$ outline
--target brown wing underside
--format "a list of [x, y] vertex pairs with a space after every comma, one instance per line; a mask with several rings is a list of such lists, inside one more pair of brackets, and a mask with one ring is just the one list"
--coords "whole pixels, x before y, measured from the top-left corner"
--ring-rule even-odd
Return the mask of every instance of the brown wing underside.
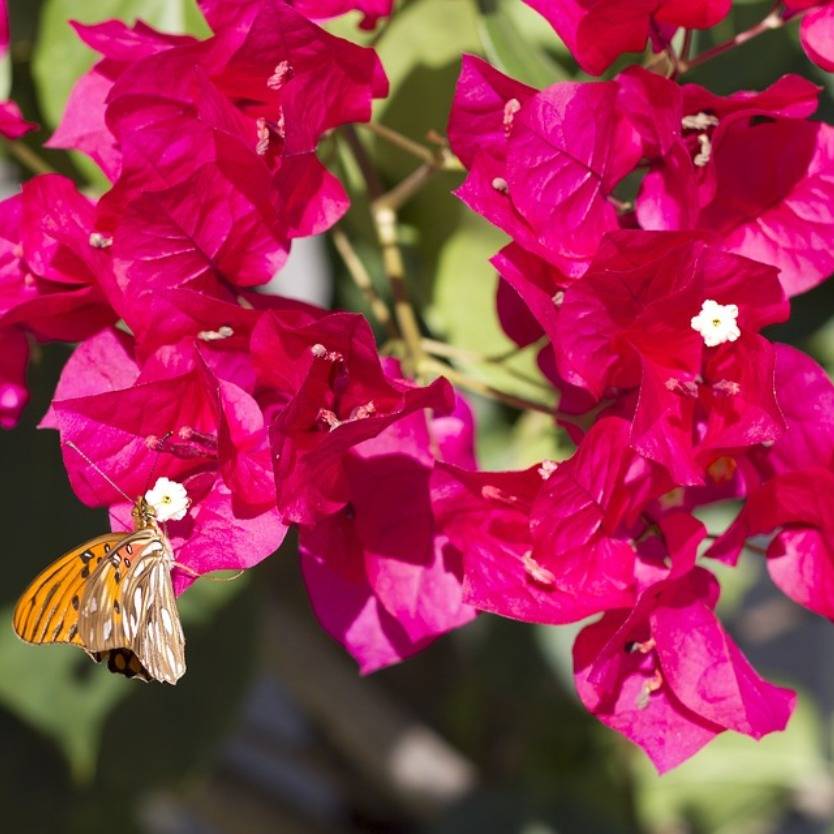
[[[173, 556], [167, 539], [154, 531], [145, 529], [124, 540], [101, 564], [85, 589], [81, 601], [78, 629], [82, 643], [92, 652], [108, 653], [108, 667], [113, 671], [175, 684], [185, 671], [185, 642], [178, 614], [170, 573]], [[139, 670], [125, 651], [134, 654], [139, 666]]]
[[142, 665], [134, 653], [128, 649], [122, 648], [90, 653], [91, 658], [97, 663], [105, 662], [110, 672], [123, 675], [128, 678], [148, 682], [153, 679], [148, 672]]

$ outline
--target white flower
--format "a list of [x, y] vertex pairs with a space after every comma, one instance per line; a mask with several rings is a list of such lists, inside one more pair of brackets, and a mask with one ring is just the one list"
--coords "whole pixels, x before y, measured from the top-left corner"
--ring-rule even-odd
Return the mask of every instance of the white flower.
[[151, 489], [146, 492], [145, 499], [154, 510], [158, 521], [165, 522], [170, 520], [178, 521], [184, 518], [190, 506], [190, 500], [184, 485], [161, 476]]
[[691, 318], [691, 327], [701, 335], [707, 347], [714, 347], [727, 342], [735, 342], [741, 335], [737, 322], [739, 312], [736, 304], [721, 305], [712, 299], [708, 299], [703, 302], [700, 314]]

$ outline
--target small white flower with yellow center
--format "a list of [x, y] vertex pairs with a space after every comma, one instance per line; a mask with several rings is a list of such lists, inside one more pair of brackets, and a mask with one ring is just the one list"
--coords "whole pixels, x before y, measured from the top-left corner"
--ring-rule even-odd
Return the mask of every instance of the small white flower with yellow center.
[[736, 304], [721, 305], [712, 299], [707, 299], [703, 303], [699, 314], [691, 318], [691, 327], [701, 335], [707, 347], [714, 347], [729, 342], [734, 342], [740, 337], [741, 333], [737, 323], [739, 311]]
[[144, 497], [148, 504], [154, 509], [157, 521], [162, 522], [183, 520], [191, 504], [185, 487], [181, 484], [164, 477], [160, 477], [151, 489], [146, 492]]

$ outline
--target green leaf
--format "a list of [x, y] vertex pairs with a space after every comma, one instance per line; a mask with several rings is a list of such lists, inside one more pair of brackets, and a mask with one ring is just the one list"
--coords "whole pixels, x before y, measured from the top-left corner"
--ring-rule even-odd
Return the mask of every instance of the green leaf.
[[[83, 781], [92, 776], [102, 727], [106, 716], [116, 703], [125, 697], [136, 684], [96, 667], [82, 651], [70, 646], [30, 646], [19, 639], [10, 627], [0, 629], [0, 701], [25, 721], [55, 741], [66, 757], [76, 780]], [[12, 607], [0, 609], [0, 622], [11, 622]]]
[[[39, 28], [32, 59], [32, 72], [36, 87], [41, 112], [47, 126], [55, 127], [61, 119], [69, 93], [76, 82], [98, 59], [98, 55], [81, 42], [69, 24], [70, 20], [93, 23], [115, 18], [132, 24], [137, 18], [165, 32], [178, 33], [205, 34], [208, 30], [193, 0], [84, 0], [83, 4], [75, 0], [46, 0], [41, 11]], [[103, 183], [103, 178], [97, 167], [82, 154], [71, 154], [87, 176], [99, 184]]]
[[[496, 311], [496, 292], [498, 276], [488, 260], [507, 241], [503, 234], [472, 214], [466, 214], [440, 251], [433, 302], [427, 314], [431, 326], [452, 345], [485, 357], [492, 357], [513, 353], [514, 344], [503, 332]], [[509, 360], [498, 363], [477, 364], [479, 378], [499, 389], [515, 395], [545, 402], [548, 396], [547, 386], [536, 366], [535, 347], [514, 353]]]
[[[460, 371], [502, 392], [549, 406], [553, 405], [552, 389], [541, 375], [536, 363], [537, 349], [532, 346], [520, 352], [503, 331], [496, 312], [496, 292], [498, 277], [488, 260], [506, 241], [503, 234], [475, 215], [465, 213], [439, 250], [432, 301], [426, 312], [426, 318], [433, 332], [450, 345], [472, 355], [462, 354], [454, 363]], [[520, 467], [545, 458], [562, 459], [568, 451], [560, 446], [562, 439], [547, 415], [525, 415], [518, 420], [514, 429], [508, 423], [508, 414], [490, 401], [478, 400], [479, 450], [482, 464], [492, 468]], [[501, 361], [483, 362], [473, 357], [502, 357]]]
[[211, 574], [211, 577], [196, 581], [178, 600], [178, 607], [182, 621], [187, 626], [207, 626], [220, 610], [228, 604], [247, 586], [249, 579], [247, 574], [237, 576], [237, 571], [219, 571]]
[[534, 626], [536, 641], [547, 663], [565, 691], [578, 699], [575, 693], [572, 652], [573, 644], [580, 631], [594, 619], [592, 618], [578, 623], [573, 623], [560, 626], [550, 626], [538, 625]]
[[477, 16], [471, 4], [446, 0], [415, 0], [399, 9], [388, 26], [378, 45], [377, 50], [390, 80], [392, 93], [396, 91], [400, 84], [415, 67], [440, 68], [452, 63], [458, 64], [462, 53], [468, 51], [478, 51], [480, 45], [477, 26]]
[[660, 778], [645, 757], [640, 755], [635, 768], [636, 800], [639, 814], [649, 831], [694, 830], [708, 831], [712, 834], [751, 834], [765, 830], [762, 826], [777, 819], [793, 794], [828, 781], [828, 767], [822, 752], [820, 719], [809, 696], [801, 695], [795, 712], [786, 731], [769, 735], [759, 741], [731, 732], [722, 734], [687, 762]]
[[510, 448], [512, 456], [512, 467], [517, 468], [526, 468], [543, 460], [562, 461], [572, 454], [574, 447], [566, 433], [558, 428], [551, 416], [538, 412], [529, 411], [521, 414], [513, 427], [510, 437]]
[[[260, 625], [259, 595], [247, 577], [225, 585], [201, 579], [180, 598], [183, 615], [187, 610], [186, 600], [193, 594], [201, 594], [200, 607], [206, 599], [203, 594], [214, 596], [218, 588], [233, 589], [234, 596], [212, 611], [200, 610], [204, 623], [185, 622], [188, 671], [174, 688], [160, 684], [134, 685], [130, 700], [124, 707], [130, 722], [119, 712], [110, 715], [102, 737], [97, 786], [108, 792], [132, 795], [137, 772], [146, 786], [160, 786], [168, 790], [205, 764], [238, 716], [240, 702], [250, 686], [257, 655], [257, 636]], [[214, 601], [221, 604], [220, 593]]]
[[[108, 672], [104, 667], [97, 667], [79, 648], [63, 645], [32, 646], [18, 639], [11, 628], [1, 628], [0, 634], [0, 702], [27, 723], [55, 741], [67, 760], [75, 782], [88, 782], [93, 775], [105, 722], [117, 703], [136, 692], [139, 684]], [[224, 583], [205, 580], [195, 583], [181, 599], [179, 607], [185, 627], [206, 627], [245, 587], [246, 579]], [[0, 610], [0, 622], [11, 622], [12, 606]], [[195, 664], [191, 677], [200, 677], [200, 668]], [[206, 677], [213, 675], [214, 667], [206, 666]]]
[[[477, 0], [480, 16], [479, 30], [486, 57], [497, 68], [514, 78], [536, 87], [542, 88], [567, 78], [568, 74], [562, 66], [552, 59], [541, 45], [532, 36], [528, 26], [524, 32], [515, 20], [517, 2], [508, 3], [503, 0]], [[538, 30], [547, 33], [553, 43], [557, 44], [557, 39], [550, 29], [539, 20]]]
[[10, 54], [8, 51], [0, 60], [0, 99], [6, 99], [10, 98], [12, 77], [11, 74], [11, 61]]

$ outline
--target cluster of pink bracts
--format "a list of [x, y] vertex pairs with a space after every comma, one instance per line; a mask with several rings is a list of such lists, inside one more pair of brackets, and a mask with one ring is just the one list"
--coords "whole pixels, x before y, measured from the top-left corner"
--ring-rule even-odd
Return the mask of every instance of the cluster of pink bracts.
[[[471, 412], [443, 378], [425, 387], [403, 377], [395, 360], [381, 358], [365, 319], [256, 293], [282, 265], [293, 238], [326, 231], [348, 208], [344, 189], [315, 157], [319, 137], [336, 126], [369, 119], [372, 100], [387, 94], [386, 76], [374, 52], [328, 35], [305, 16], [327, 16], [357, 3], [201, 0], [214, 35], [202, 41], [111, 21], [76, 30], [103, 57], [77, 84], [51, 146], [82, 150], [98, 162], [113, 186], [95, 205], [57, 174], [37, 177], [0, 205], [0, 406], [4, 427], [15, 425], [26, 398], [24, 377], [28, 339], [78, 341], [42, 425], [59, 430], [128, 493], [143, 493], [153, 473], [183, 482], [193, 502], [187, 517], [168, 526], [177, 558], [197, 573], [252, 566], [278, 549], [290, 524], [298, 527], [303, 571], [317, 617], [368, 672], [400, 660], [483, 611], [536, 623], [563, 624], [601, 615], [581, 631], [574, 647], [576, 689], [590, 712], [644, 748], [660, 771], [675, 766], [727, 728], [756, 738], [786, 726], [796, 696], [759, 678], [715, 616], [719, 587], [708, 561], [735, 562], [748, 536], [775, 531], [766, 559], [772, 578], [790, 599], [834, 619], [834, 387], [813, 359], [761, 336], [762, 328], [788, 318], [790, 296], [816, 286], [834, 271], [834, 128], [811, 120], [819, 89], [799, 76], [784, 76], [766, 90], [721, 97], [632, 66], [611, 80], [531, 89], [472, 57], [464, 57], [449, 126], [450, 144], [469, 172], [457, 196], [513, 238], [493, 260], [502, 280], [497, 304], [506, 331], [520, 346], [541, 342], [540, 368], [561, 395], [557, 419], [578, 445], [572, 458], [516, 472], [483, 472], [475, 466]], [[710, 27], [729, 12], [730, 0], [530, 0], [554, 26], [586, 70], [599, 73], [625, 50], [667, 46], [678, 27]], [[118, 495], [72, 450], [63, 459], [80, 500], [110, 507], [116, 525], [129, 516]], [[779, 14], [804, 14], [802, 38], [809, 55], [829, 69], [834, 42], [821, 36], [834, 4], [792, 1]], [[711, 543], [693, 509], [726, 499], [746, 499], [730, 530]], [[641, 177], [633, 205], [616, 198], [620, 182]], [[384, 2], [361, 4], [369, 22], [391, 8]], [[177, 573], [178, 591], [191, 580]]]

